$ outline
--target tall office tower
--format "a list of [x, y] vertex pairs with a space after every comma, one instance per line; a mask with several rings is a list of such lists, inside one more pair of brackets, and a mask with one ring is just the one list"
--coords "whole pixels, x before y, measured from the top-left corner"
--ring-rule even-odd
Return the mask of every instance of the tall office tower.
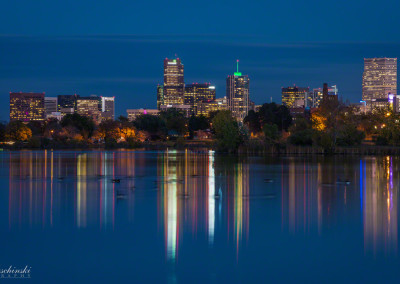
[[164, 105], [171, 105], [173, 104], [178, 105], [182, 105], [184, 102], [184, 90], [185, 86], [184, 81], [184, 66], [179, 58], [175, 59], [170, 59], [166, 58], [164, 61], [164, 87], [163, 91], [164, 97]]
[[184, 86], [186, 87], [185, 88], [184, 103], [186, 105], [190, 105], [194, 114], [196, 115], [200, 115], [198, 112], [198, 105], [203, 102], [206, 102], [215, 101], [216, 97], [216, 95], [215, 86], [212, 86], [208, 83], [201, 84], [195, 83]]
[[157, 109], [159, 110], [161, 105], [164, 105], [164, 86], [162, 85], [157, 85]]
[[248, 75], [242, 75], [238, 68], [239, 60], [237, 60], [237, 71], [232, 75], [228, 75], [226, 83], [227, 83], [226, 91], [227, 103], [227, 107], [232, 113], [233, 117], [237, 119], [237, 121], [242, 122], [247, 115], [249, 110], [249, 86], [250, 80]]
[[397, 58], [364, 58], [364, 68], [362, 88], [362, 98], [366, 103], [368, 110], [371, 110], [371, 103], [372, 99], [380, 99], [387, 98], [389, 93], [397, 95]]
[[76, 94], [72, 95], [58, 95], [58, 111], [60, 111], [62, 109], [71, 109], [71, 108], [75, 111], [77, 108], [77, 100], [80, 96]]
[[307, 95], [309, 92], [309, 87], [299, 87], [296, 86], [292, 87], [282, 88], [282, 104], [289, 108], [302, 107], [306, 106], [306, 99]]
[[44, 101], [45, 93], [10, 93], [10, 121], [14, 121], [17, 120], [25, 122], [36, 121], [43, 121], [45, 118], [45, 108]]
[[101, 116], [102, 120], [114, 120], [115, 116], [115, 97], [101, 97]]
[[100, 104], [101, 106], [100, 98], [96, 96], [91, 96], [89, 97], [81, 97], [77, 99], [77, 113], [84, 116], [91, 117], [95, 122], [99, 123], [101, 120], [101, 112], [99, 106]]
[[45, 97], [44, 100], [45, 109], [45, 113], [46, 117], [49, 115], [53, 115], [51, 114], [58, 111], [57, 97]]

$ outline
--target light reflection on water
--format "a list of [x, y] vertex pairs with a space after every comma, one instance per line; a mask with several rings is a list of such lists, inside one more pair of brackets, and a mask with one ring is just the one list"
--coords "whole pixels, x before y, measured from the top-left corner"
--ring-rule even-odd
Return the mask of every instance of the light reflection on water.
[[[278, 223], [282, 231], [268, 232], [278, 238], [278, 234], [317, 239], [338, 232], [348, 232], [350, 238], [363, 244], [364, 256], [398, 256], [398, 190], [400, 161], [397, 157], [331, 158], [316, 157], [310, 158], [293, 157], [268, 159], [258, 158], [236, 158], [217, 155], [212, 151], [180, 151], [170, 150], [163, 152], [118, 151], [79, 152], [61, 151], [27, 151], [2, 153], [1, 176], [8, 176], [8, 232], [17, 232], [40, 228], [45, 231], [51, 228], [66, 228], [84, 230], [92, 229], [103, 232], [117, 232], [128, 223], [135, 229], [137, 220], [144, 219], [148, 226], [157, 226], [157, 232], [163, 239], [165, 261], [173, 263], [179, 262], [180, 255], [191, 249], [187, 244], [206, 243], [210, 249], [228, 246], [234, 253], [236, 263], [240, 263], [242, 254], [248, 254], [252, 239], [260, 239], [259, 229], [270, 223]], [[156, 220], [144, 214], [144, 205], [156, 211]], [[359, 226], [362, 238], [358, 237]]]

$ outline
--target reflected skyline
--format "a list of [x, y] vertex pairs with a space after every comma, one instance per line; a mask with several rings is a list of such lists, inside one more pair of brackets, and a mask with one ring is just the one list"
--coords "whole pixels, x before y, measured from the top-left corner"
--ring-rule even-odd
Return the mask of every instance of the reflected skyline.
[[[233, 249], [238, 261], [253, 235], [257, 233], [257, 215], [261, 210], [259, 206], [277, 206], [277, 213], [272, 220], [279, 222], [282, 234], [323, 237], [339, 226], [345, 226], [353, 222], [360, 222], [363, 236], [359, 240], [363, 245], [365, 255], [398, 255], [398, 192], [400, 160], [396, 157], [369, 157], [347, 160], [315, 158], [288, 158], [271, 164], [245, 158], [222, 157], [211, 151], [182, 151], [171, 150], [163, 152], [118, 151], [80, 152], [58, 151], [25, 151], [1, 153], [3, 160], [1, 167], [2, 174], [8, 176], [8, 231], [65, 227], [82, 230], [118, 231], [124, 226], [134, 226], [144, 218], [144, 212], [155, 212], [147, 224], [156, 228], [163, 240], [166, 261], [177, 262], [189, 243], [201, 242], [212, 250], [224, 243]], [[270, 184], [262, 181], [269, 176], [275, 176]], [[120, 183], [111, 181], [120, 178]]]

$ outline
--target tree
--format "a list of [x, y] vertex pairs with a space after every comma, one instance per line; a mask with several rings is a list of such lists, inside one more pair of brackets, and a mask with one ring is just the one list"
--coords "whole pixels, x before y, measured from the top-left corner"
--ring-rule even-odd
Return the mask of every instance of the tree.
[[167, 134], [167, 129], [165, 123], [165, 121], [158, 116], [154, 115], [146, 114], [144, 114], [137, 117], [134, 122], [134, 126], [139, 130], [145, 131], [154, 136], [163, 136]]
[[248, 114], [244, 119], [243, 123], [248, 127], [251, 133], [259, 133], [261, 130], [260, 118], [259, 113], [254, 111], [255, 110], [250, 110], [248, 113]]
[[5, 141], [6, 129], [6, 124], [4, 123], [0, 123], [0, 141]]
[[160, 116], [165, 122], [166, 128], [167, 126], [168, 131], [172, 130], [176, 131], [179, 135], [185, 134], [188, 130], [188, 122], [183, 113], [174, 109], [169, 109], [166, 111], [161, 112]]
[[97, 130], [99, 135], [99, 138], [108, 139], [113, 139], [118, 140], [116, 139], [120, 138], [120, 134], [119, 123], [116, 121], [110, 120], [106, 120], [102, 122], [101, 122]]
[[338, 132], [337, 140], [336, 141], [337, 145], [342, 146], [349, 146], [360, 145], [362, 141], [365, 137], [365, 133], [364, 132], [357, 129], [356, 126], [349, 124], [344, 124]]
[[213, 119], [212, 122], [213, 129], [215, 133], [216, 141], [218, 150], [223, 151], [232, 152], [236, 151], [241, 143], [241, 136], [239, 130], [238, 124], [233, 118], [230, 111], [219, 111]]
[[266, 143], [269, 144], [276, 144], [279, 137], [279, 132], [278, 128], [276, 124], [265, 124], [263, 127], [263, 131]]
[[210, 124], [208, 120], [205, 116], [201, 115], [202, 116], [196, 116], [192, 115], [189, 120], [189, 131], [195, 131], [208, 129], [210, 126]]
[[82, 116], [76, 113], [72, 114], [69, 114], [65, 115], [61, 121], [61, 125], [65, 128], [65, 127], [70, 126], [74, 127], [79, 130], [79, 131], [81, 135], [84, 139], [87, 139], [91, 137], [95, 129], [95, 125], [93, 121], [90, 117], [84, 116]]
[[7, 125], [6, 130], [6, 139], [8, 139], [12, 141], [28, 141], [32, 136], [32, 132], [30, 128], [20, 121], [12, 121]]
[[292, 117], [288, 108], [287, 107], [282, 105], [278, 106], [277, 104], [273, 103], [265, 103], [267, 104], [263, 104], [259, 111], [259, 115], [260, 121], [262, 125], [267, 124], [276, 124], [278, 128], [281, 132], [283, 130], [287, 131], [290, 126], [292, 122]]

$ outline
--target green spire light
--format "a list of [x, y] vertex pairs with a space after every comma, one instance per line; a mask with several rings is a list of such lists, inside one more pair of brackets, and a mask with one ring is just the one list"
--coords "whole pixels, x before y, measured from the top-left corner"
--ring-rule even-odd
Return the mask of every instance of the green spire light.
[[234, 76], [242, 76], [242, 74], [243, 73], [239, 72], [239, 60], [237, 60], [237, 72], [234, 72]]

